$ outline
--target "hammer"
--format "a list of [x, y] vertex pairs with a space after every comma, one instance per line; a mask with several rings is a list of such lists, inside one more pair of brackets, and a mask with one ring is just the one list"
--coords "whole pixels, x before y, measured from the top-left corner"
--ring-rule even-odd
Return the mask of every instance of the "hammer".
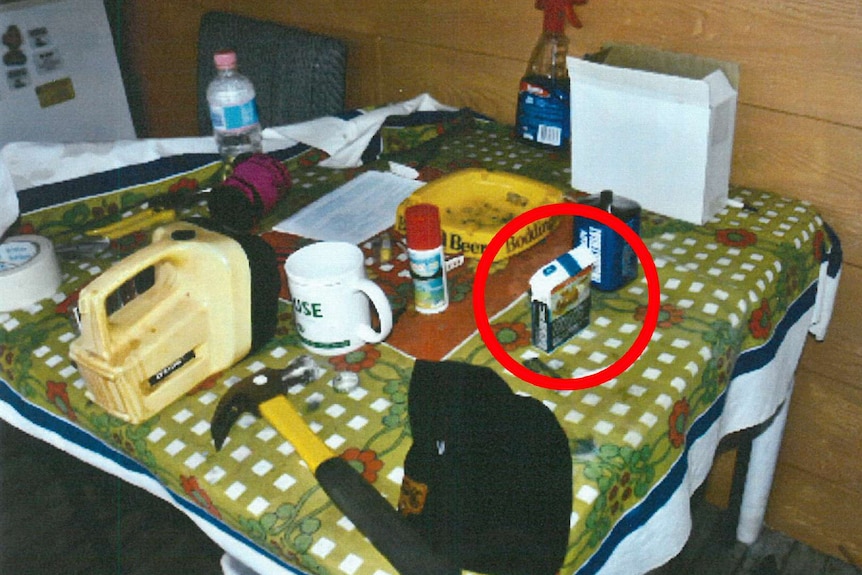
[[323, 371], [310, 356], [298, 356], [283, 370], [268, 369], [235, 384], [221, 399], [215, 411], [211, 426], [211, 433], [216, 449], [221, 449], [233, 424], [246, 412], [263, 417], [286, 439], [292, 444], [329, 497], [343, 513], [401, 575], [460, 575], [460, 570], [435, 555], [428, 542], [409, 526], [397, 510], [345, 460], [335, 454], [308, 427], [284, 394], [295, 385], [304, 385], [318, 379]]

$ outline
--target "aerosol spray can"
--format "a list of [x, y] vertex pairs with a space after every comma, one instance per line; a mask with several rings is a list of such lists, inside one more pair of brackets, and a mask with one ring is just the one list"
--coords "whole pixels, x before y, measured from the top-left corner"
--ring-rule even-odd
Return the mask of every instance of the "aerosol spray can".
[[430, 204], [418, 204], [408, 207], [405, 211], [407, 247], [411, 275], [413, 280], [415, 305], [417, 311], [426, 314], [440, 313], [448, 307], [448, 291], [439, 210], [437, 206]]

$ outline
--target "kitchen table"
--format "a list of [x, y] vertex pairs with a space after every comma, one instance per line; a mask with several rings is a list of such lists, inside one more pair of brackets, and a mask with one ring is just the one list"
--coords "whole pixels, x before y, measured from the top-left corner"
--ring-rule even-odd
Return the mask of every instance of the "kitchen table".
[[[562, 391], [537, 387], [510, 375], [491, 354], [476, 330], [472, 302], [476, 260], [469, 258], [449, 275], [450, 308], [437, 316], [416, 313], [403, 245], [393, 230], [385, 231], [395, 240], [392, 259], [380, 261], [379, 236], [363, 241], [368, 274], [389, 296], [397, 323], [388, 341], [333, 358], [316, 358], [328, 371], [320, 380], [294, 391], [290, 398], [314, 432], [351, 464], [395, 506], [398, 499], [405, 455], [411, 443], [406, 404], [413, 359], [448, 359], [488, 366], [500, 372], [514, 392], [538, 398], [556, 416], [569, 438], [573, 466], [571, 538], [562, 573], [642, 574], [669, 560], [683, 547], [691, 527], [689, 499], [708, 474], [719, 440], [728, 434], [769, 422], [753, 442], [737, 537], [751, 544], [760, 531], [792, 389], [794, 370], [806, 341], [825, 337], [841, 267], [839, 240], [809, 203], [734, 185], [729, 194], [737, 202], [700, 227], [644, 211], [641, 235], [657, 267], [661, 296], [658, 325], [643, 355], [625, 372], [596, 388]], [[78, 332], [70, 313], [81, 288], [116, 261], [149, 242], [142, 231], [114, 242], [108, 251], [62, 258], [63, 283], [56, 295], [18, 311], [0, 313], [0, 417], [24, 431], [172, 503], [225, 550], [225, 572], [381, 574], [394, 570], [330, 501], [289, 444], [265, 420], [243, 415], [220, 452], [210, 438], [210, 421], [219, 399], [233, 383], [267, 367], [282, 367], [302, 352], [283, 286], [276, 335], [262, 349], [209, 379], [144, 423], [135, 426], [110, 415], [86, 397], [86, 385], [67, 353]], [[301, 144], [271, 152], [291, 170], [294, 184], [287, 199], [263, 222], [262, 233], [281, 259], [311, 240], [270, 230], [275, 223], [366, 170], [389, 170], [389, 160], [414, 168], [425, 182], [469, 166], [512, 172], [556, 185], [573, 201], [579, 195], [569, 187], [569, 157], [516, 143], [510, 128], [468, 111], [412, 114], [390, 120], [375, 137], [361, 168], [332, 169], [319, 166], [328, 154]], [[563, 222], [536, 247], [492, 266], [485, 302], [495, 336], [510, 356], [538, 371], [564, 378], [577, 377], [611, 363], [627, 350], [643, 323], [648, 299], [643, 275], [615, 292], [593, 292], [590, 325], [550, 355], [531, 346], [526, 282], [535, 270], [571, 247], [571, 223]], [[136, 163], [133, 156], [106, 171], [63, 179], [64, 156], [80, 162], [81, 154], [58, 154], [51, 165], [60, 175], [36, 186], [18, 181], [23, 216], [19, 231], [52, 237], [58, 246], [82, 240], [82, 232], [94, 222], [133, 216], [147, 197], [186, 186], [207, 187], [219, 177], [221, 167], [213, 154], [191, 152]], [[356, 372], [360, 385], [347, 392], [336, 391], [330, 381], [339, 370]], [[200, 204], [180, 213], [181, 218], [206, 212]]]

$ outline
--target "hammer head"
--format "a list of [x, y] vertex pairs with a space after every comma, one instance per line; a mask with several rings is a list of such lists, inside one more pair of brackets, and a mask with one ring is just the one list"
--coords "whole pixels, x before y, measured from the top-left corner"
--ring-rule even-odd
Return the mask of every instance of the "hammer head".
[[240, 381], [230, 388], [221, 399], [216, 408], [211, 424], [211, 435], [217, 450], [221, 449], [231, 428], [243, 413], [247, 412], [259, 417], [260, 413], [259, 408], [260, 404], [281, 394], [285, 394], [295, 385], [305, 385], [318, 379], [326, 371], [309, 356], [301, 355], [294, 359], [283, 369], [268, 368]]

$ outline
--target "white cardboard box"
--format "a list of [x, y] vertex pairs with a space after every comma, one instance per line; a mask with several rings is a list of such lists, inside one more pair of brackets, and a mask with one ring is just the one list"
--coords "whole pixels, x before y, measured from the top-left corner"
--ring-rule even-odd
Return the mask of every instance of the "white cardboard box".
[[583, 59], [568, 57], [567, 62], [571, 83], [571, 128], [572, 186], [581, 191], [597, 193], [607, 189], [638, 202], [645, 209], [700, 225], [725, 206], [728, 196], [739, 77], [738, 64], [637, 46], [607, 43], [598, 54]]

